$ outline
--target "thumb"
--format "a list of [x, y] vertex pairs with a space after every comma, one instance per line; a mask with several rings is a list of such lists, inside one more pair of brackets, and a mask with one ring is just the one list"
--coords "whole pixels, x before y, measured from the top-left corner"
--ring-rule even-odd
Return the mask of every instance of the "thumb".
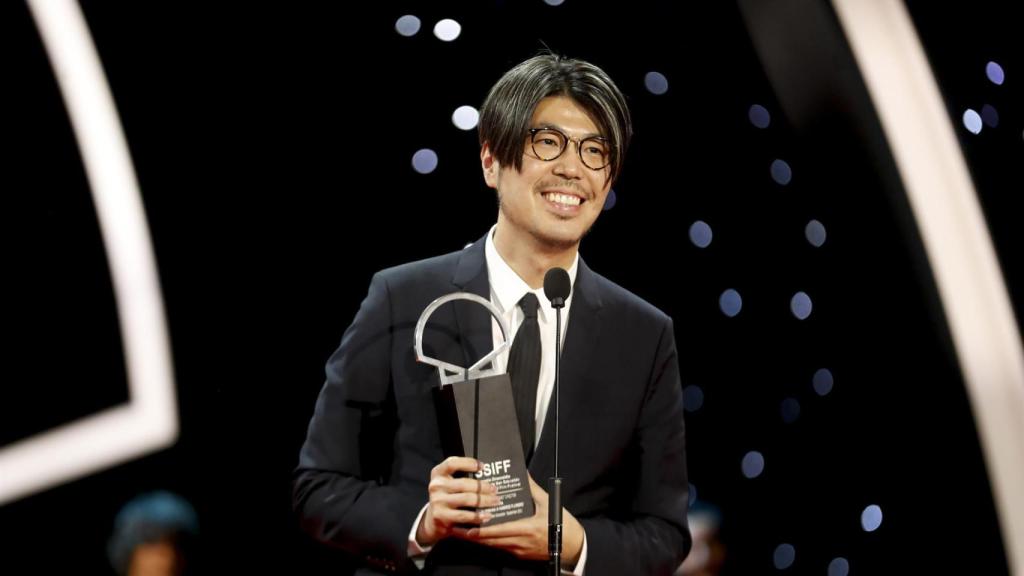
[[548, 501], [548, 495], [546, 491], [538, 484], [534, 480], [532, 476], [528, 476], [529, 481], [530, 485], [531, 494], [536, 501], [544, 503]]

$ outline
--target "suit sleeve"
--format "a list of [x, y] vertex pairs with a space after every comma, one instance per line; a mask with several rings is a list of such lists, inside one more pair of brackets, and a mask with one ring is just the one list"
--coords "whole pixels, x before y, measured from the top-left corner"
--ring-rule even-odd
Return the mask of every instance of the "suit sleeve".
[[688, 487], [685, 456], [682, 392], [672, 322], [668, 318], [663, 328], [635, 436], [638, 470], [636, 491], [628, 513], [606, 517], [580, 518], [589, 542], [586, 576], [625, 574], [672, 574], [690, 549], [691, 539], [686, 520], [688, 504]]
[[386, 484], [392, 460], [397, 426], [390, 360], [392, 344], [392, 323], [389, 288], [385, 279], [378, 273], [373, 279], [367, 296], [326, 367], [326, 381], [320, 393], [293, 480], [293, 505], [303, 529], [318, 540], [349, 551], [370, 564], [391, 571], [412, 569], [407, 554], [409, 528], [427, 499], [426, 491]]

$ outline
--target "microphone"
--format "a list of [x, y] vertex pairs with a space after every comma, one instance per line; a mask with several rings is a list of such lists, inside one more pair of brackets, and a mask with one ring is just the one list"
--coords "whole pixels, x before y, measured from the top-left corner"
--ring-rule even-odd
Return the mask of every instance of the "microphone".
[[561, 268], [551, 268], [545, 275], [543, 285], [545, 295], [551, 302], [553, 308], [559, 309], [564, 307], [565, 301], [569, 296], [571, 292], [571, 281], [568, 272]]
[[553, 477], [549, 479], [548, 493], [549, 497], [549, 532], [548, 537], [549, 559], [549, 574], [556, 576], [560, 574], [561, 562], [563, 524], [562, 519], [561, 490], [562, 480], [558, 473], [559, 431], [558, 419], [559, 411], [559, 385], [561, 342], [561, 310], [565, 305], [565, 301], [571, 293], [571, 281], [567, 271], [558, 267], [548, 270], [544, 279], [544, 292], [556, 313], [555, 347], [556, 346], [554, 387], [552, 392], [554, 407], [552, 422], [554, 433]]

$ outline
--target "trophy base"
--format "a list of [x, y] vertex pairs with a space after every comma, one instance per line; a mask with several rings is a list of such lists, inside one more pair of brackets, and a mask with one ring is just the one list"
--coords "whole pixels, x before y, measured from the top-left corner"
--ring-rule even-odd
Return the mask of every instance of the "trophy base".
[[528, 472], [512, 395], [510, 379], [506, 373], [474, 380], [464, 381], [435, 388], [435, 401], [443, 449], [446, 456], [465, 456], [474, 458], [481, 463], [481, 470], [472, 476], [495, 485], [501, 503], [496, 507], [486, 509], [493, 517], [482, 525], [494, 525], [532, 516], [535, 508], [529, 484]]

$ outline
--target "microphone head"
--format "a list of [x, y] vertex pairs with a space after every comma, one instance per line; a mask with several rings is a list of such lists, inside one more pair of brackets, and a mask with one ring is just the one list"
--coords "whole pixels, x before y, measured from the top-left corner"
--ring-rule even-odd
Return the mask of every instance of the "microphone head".
[[544, 280], [544, 290], [545, 296], [551, 301], [552, 306], [559, 307], [564, 306], [564, 302], [569, 296], [571, 292], [571, 283], [569, 275], [567, 271], [561, 268], [556, 267], [547, 271]]

